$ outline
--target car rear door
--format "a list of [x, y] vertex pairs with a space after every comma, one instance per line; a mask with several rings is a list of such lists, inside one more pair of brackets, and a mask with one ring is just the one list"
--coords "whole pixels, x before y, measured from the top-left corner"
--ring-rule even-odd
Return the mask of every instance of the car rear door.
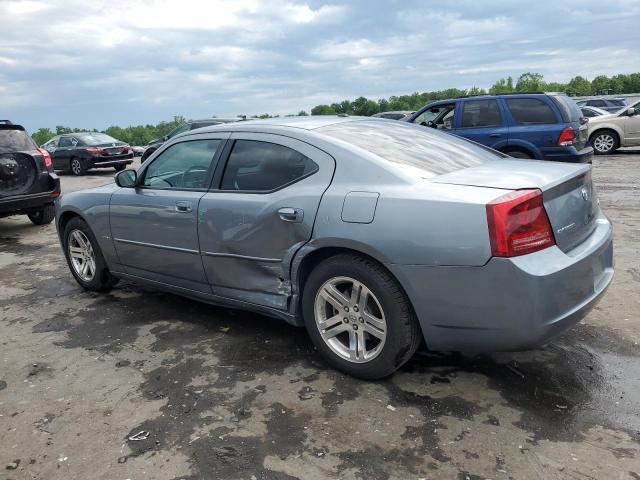
[[498, 149], [507, 142], [509, 131], [501, 111], [501, 107], [497, 99], [462, 100], [456, 108], [455, 128], [452, 133], [474, 141], [492, 148]]
[[333, 158], [324, 152], [304, 142], [288, 137], [270, 134], [250, 133], [233, 133], [225, 168], [218, 181], [214, 180], [214, 188], [203, 196], [199, 208], [199, 235], [203, 264], [214, 294], [221, 296], [285, 310], [292, 290], [289, 280], [291, 261], [296, 251], [310, 239], [320, 200], [331, 181], [335, 166]]
[[126, 273], [157, 282], [203, 293], [211, 293], [211, 289], [206, 279], [200, 255], [198, 240], [198, 213], [199, 203], [210, 183], [228, 133], [204, 135], [196, 135], [185, 137], [163, 149], [141, 173], [136, 188], [120, 188], [113, 193], [110, 204], [110, 219], [112, 236], [119, 260]]
[[57, 170], [61, 170], [70, 169], [70, 159], [73, 147], [72, 140], [72, 136], [62, 136], [59, 140], [57, 146], [51, 155], [53, 167]]

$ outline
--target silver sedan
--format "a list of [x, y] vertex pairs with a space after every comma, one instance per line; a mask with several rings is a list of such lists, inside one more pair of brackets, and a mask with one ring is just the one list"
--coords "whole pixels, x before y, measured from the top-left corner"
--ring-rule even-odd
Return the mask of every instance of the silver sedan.
[[204, 128], [180, 135], [163, 145], [137, 170], [120, 171], [114, 184], [64, 195], [57, 202], [57, 227], [70, 270], [80, 285], [89, 290], [108, 290], [121, 278], [215, 304], [253, 310], [306, 328], [319, 353], [333, 366], [361, 378], [375, 379], [391, 374], [411, 357], [423, 340], [431, 350], [519, 350], [536, 346], [580, 320], [605, 291], [613, 275], [612, 225], [599, 209], [588, 165], [512, 159], [464, 139], [400, 122], [364, 118], [310, 117], [238, 123]]

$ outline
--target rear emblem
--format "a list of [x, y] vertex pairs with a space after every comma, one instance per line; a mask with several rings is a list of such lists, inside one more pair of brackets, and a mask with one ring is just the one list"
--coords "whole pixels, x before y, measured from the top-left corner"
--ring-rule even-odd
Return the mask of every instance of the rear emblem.
[[581, 190], [581, 194], [584, 201], [588, 201], [589, 199], [589, 193], [588, 191], [584, 186]]

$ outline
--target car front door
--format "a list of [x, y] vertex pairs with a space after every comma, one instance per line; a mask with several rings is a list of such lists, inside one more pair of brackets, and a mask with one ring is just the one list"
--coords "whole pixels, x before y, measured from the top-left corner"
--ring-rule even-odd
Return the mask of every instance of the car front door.
[[508, 128], [503, 120], [504, 117], [501, 112], [499, 102], [495, 99], [482, 99], [480, 100], [463, 100], [457, 110], [461, 113], [455, 116], [457, 117], [452, 133], [474, 141], [492, 148], [499, 148], [508, 140]]
[[640, 145], [640, 102], [633, 107], [629, 107], [634, 109], [634, 114], [626, 117], [624, 124], [625, 134], [625, 145]]
[[159, 155], [141, 172], [136, 188], [120, 188], [111, 196], [110, 211], [111, 232], [116, 251], [125, 273], [157, 282], [204, 293], [211, 293], [211, 289], [206, 279], [200, 255], [198, 240], [198, 212], [199, 202], [209, 186], [221, 151], [229, 133], [217, 135], [196, 135], [187, 137], [162, 149]]
[[214, 189], [205, 194], [200, 203], [199, 234], [203, 264], [214, 294], [225, 297], [279, 309], [286, 309], [291, 290], [289, 279], [291, 261], [296, 251], [310, 239], [320, 200], [331, 181], [335, 166], [333, 158], [324, 152], [306, 143], [287, 137], [268, 134], [236, 133], [231, 136], [233, 141], [223, 174]]
[[72, 138], [71, 136], [61, 136], [55, 149], [52, 155], [52, 162], [54, 169], [63, 170], [70, 169], [70, 160], [72, 149], [73, 149]]

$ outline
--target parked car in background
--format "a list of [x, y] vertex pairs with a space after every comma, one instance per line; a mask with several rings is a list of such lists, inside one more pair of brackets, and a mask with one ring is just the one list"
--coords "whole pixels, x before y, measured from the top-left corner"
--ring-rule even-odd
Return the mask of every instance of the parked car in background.
[[132, 151], [134, 155], [134, 156], [138, 156], [140, 157], [144, 154], [145, 150], [145, 147], [139, 146], [131, 146]]
[[414, 112], [412, 111], [388, 111], [386, 112], [382, 112], [372, 115], [372, 117], [390, 119], [397, 120], [401, 120], [406, 118]]
[[593, 98], [589, 99], [579, 100], [576, 102], [579, 107], [586, 106], [592, 107], [596, 107], [611, 113], [619, 111], [627, 105], [624, 98]]
[[95, 291], [108, 289], [121, 278], [217, 304], [258, 311], [306, 328], [318, 351], [333, 366], [355, 376], [374, 380], [391, 374], [411, 357], [423, 339], [431, 350], [510, 351], [534, 347], [579, 321], [603, 294], [613, 275], [612, 225], [600, 210], [592, 185], [590, 165], [518, 160], [455, 136], [399, 122], [361, 117], [311, 117], [274, 119], [206, 128], [174, 137], [139, 169], [117, 173], [116, 184], [63, 195], [57, 204], [57, 229], [71, 272], [81, 286]]
[[586, 122], [575, 102], [563, 94], [529, 93], [487, 95], [458, 98], [433, 102], [408, 117], [405, 121], [451, 133], [477, 142], [513, 157], [582, 163], [592, 161], [593, 149], [587, 144], [587, 129]]
[[592, 118], [589, 121], [588, 127], [589, 141], [592, 144], [596, 154], [603, 155], [610, 154], [621, 147], [640, 146], [640, 102], [638, 102], [630, 107], [614, 114], [604, 115]]
[[23, 126], [14, 124], [7, 120], [2, 120], [0, 124], [0, 217], [18, 214], [26, 214], [33, 224], [41, 225], [49, 223], [55, 218], [54, 201], [60, 194], [60, 182], [52, 167], [52, 162], [49, 153], [36, 145]]
[[103, 133], [95, 132], [81, 132], [70, 134], [58, 135], [41, 146], [51, 154], [54, 170], [70, 170], [76, 175], [84, 175], [89, 169], [111, 167], [118, 171], [125, 169], [127, 165], [133, 163], [133, 153], [129, 145]]
[[606, 115], [611, 113], [607, 111], [597, 107], [582, 106], [580, 109], [582, 113], [585, 118], [589, 118], [596, 117], [602, 115]]
[[144, 161], [160, 147], [165, 142], [179, 134], [192, 130], [209, 126], [226, 123], [231, 123], [245, 120], [244, 117], [221, 118], [213, 117], [199, 120], [190, 120], [180, 125], [164, 136], [158, 139], [155, 139], [148, 143], [140, 161]]

